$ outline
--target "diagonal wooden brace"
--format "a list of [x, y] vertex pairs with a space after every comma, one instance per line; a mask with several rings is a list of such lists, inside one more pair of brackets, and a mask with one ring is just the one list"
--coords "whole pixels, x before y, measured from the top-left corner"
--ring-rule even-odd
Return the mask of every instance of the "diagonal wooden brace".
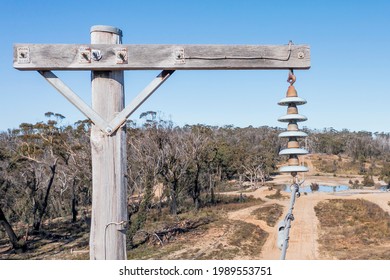
[[174, 72], [174, 70], [164, 70], [148, 85], [132, 100], [130, 104], [129, 104], [109, 123], [109, 127], [112, 127], [112, 132], [108, 134], [110, 135], [115, 132], [118, 128], [124, 124], [129, 116], [137, 109], [168, 79]]
[[60, 79], [53, 73], [50, 71], [38, 71], [56, 90], [60, 93], [82, 113], [94, 123], [101, 130], [105, 133], [109, 135], [108, 131], [112, 131], [108, 124], [106, 120], [105, 120], [95, 111], [88, 105], [74, 92]]
[[130, 115], [137, 109], [173, 74], [174, 70], [164, 70], [135, 97], [130, 104], [129, 104], [109, 123], [105, 120], [94, 110], [88, 105], [60, 79], [55, 74], [50, 71], [38, 71], [49, 83], [80, 111], [107, 135], [109, 136], [116, 132], [118, 128], [122, 126]]

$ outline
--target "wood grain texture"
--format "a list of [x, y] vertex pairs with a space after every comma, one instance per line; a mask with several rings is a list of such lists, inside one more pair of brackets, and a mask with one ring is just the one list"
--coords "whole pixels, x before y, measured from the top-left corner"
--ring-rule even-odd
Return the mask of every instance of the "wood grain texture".
[[[116, 132], [109, 136], [102, 132], [97, 126], [93, 125], [91, 131], [92, 173], [93, 194], [92, 195], [92, 218], [90, 238], [90, 258], [100, 260], [104, 259], [119, 260], [126, 260], [126, 233], [123, 221], [127, 221], [127, 187], [125, 174], [127, 169], [126, 154], [126, 132], [124, 127], [119, 128]], [[92, 107], [101, 117], [107, 121], [113, 119], [124, 107], [124, 80], [123, 71], [92, 71]], [[118, 35], [106, 32], [91, 32], [91, 42], [101, 42], [113, 44], [120, 44], [120, 38]]]
[[[88, 44], [82, 45], [60, 44], [15, 44], [14, 49], [14, 68], [21, 70], [151, 70], [155, 69], [160, 70], [168, 69], [173, 70], [201, 70], [278, 69], [310, 69], [310, 47], [306, 45], [291, 45], [291, 50], [289, 45], [271, 45], [267, 46], [257, 45], [120, 45], [121, 49], [127, 50], [126, 60], [119, 63], [118, 55], [119, 51], [118, 45], [110, 44]], [[94, 60], [92, 54], [90, 61], [82, 55], [83, 50], [96, 50], [100, 52], [101, 56], [100, 60]], [[22, 53], [28, 48], [28, 54]]]

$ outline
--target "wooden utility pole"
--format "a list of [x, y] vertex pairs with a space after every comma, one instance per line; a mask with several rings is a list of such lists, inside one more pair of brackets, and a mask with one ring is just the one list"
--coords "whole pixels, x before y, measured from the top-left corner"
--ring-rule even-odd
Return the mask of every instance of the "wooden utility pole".
[[[100, 130], [98, 126], [92, 125], [91, 134], [92, 169], [92, 183], [93, 187], [92, 202], [92, 213], [90, 243], [90, 259], [126, 259], [126, 238], [125, 227], [127, 219], [127, 211], [126, 172], [126, 131], [124, 126], [121, 127], [112, 134], [108, 135]], [[104, 120], [110, 120], [114, 119], [116, 115], [124, 109], [124, 71], [92, 71], [92, 109], [101, 116]], [[95, 26], [91, 28], [91, 44], [121, 44], [122, 33], [120, 29], [104, 26]]]
[[[126, 259], [127, 196], [126, 191], [126, 138], [124, 125], [127, 119], [156, 89], [170, 77], [175, 70], [235, 70], [246, 69], [250, 70], [279, 69], [310, 69], [310, 47], [306, 45], [295, 45], [291, 44], [280, 46], [270, 45], [266, 46], [256, 45], [121, 45], [122, 33], [120, 29], [108, 26], [92, 26], [91, 31], [91, 44], [14, 44], [14, 67], [19, 70], [37, 70], [44, 78], [93, 123], [91, 134], [93, 191], [91, 235], [90, 236], [90, 259]], [[52, 72], [52, 70], [83, 70], [92, 71], [92, 108], [87, 104]], [[124, 87], [123, 70], [163, 70], [124, 108]]]

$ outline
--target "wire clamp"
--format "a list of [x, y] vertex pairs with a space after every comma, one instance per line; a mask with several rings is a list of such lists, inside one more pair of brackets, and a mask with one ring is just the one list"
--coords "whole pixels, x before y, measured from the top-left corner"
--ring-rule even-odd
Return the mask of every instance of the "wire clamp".
[[115, 54], [116, 64], [128, 64], [128, 49], [126, 48], [115, 48]]
[[27, 64], [31, 62], [30, 59], [30, 52], [29, 47], [18, 47], [17, 50], [17, 62], [20, 64]]
[[186, 63], [185, 58], [184, 48], [179, 48], [174, 51], [174, 56], [175, 64], [184, 64]]

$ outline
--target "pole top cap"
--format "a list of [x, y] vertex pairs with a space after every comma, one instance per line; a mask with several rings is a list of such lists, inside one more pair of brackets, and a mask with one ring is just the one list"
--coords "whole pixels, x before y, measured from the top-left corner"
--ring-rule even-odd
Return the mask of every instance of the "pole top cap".
[[91, 27], [90, 32], [90, 33], [95, 32], [106, 32], [116, 34], [120, 36], [122, 36], [122, 30], [118, 28], [112, 26], [100, 25], [95, 25]]

